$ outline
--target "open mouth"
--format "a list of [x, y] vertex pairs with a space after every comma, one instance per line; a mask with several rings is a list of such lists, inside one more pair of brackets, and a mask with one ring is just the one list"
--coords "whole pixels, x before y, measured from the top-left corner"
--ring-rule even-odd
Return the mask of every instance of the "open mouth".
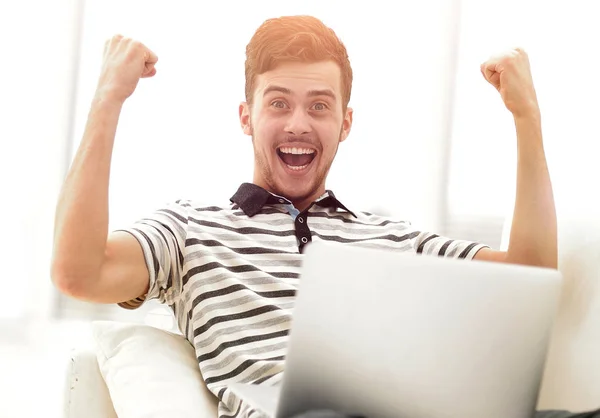
[[288, 168], [295, 171], [300, 171], [308, 167], [312, 162], [316, 156], [316, 150], [308, 148], [284, 147], [277, 148], [277, 153], [279, 157]]

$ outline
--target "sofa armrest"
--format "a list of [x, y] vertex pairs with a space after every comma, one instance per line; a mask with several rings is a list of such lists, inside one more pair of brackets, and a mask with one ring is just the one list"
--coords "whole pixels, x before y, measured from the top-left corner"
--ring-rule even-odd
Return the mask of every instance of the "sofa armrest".
[[64, 396], [64, 418], [117, 418], [112, 403], [108, 389], [100, 372], [97, 360], [96, 354], [91, 348], [78, 348], [71, 351], [66, 369]]

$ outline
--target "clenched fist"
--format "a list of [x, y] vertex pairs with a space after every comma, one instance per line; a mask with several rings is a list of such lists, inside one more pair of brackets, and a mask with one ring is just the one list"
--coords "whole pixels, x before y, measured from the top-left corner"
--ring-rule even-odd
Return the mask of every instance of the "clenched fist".
[[529, 60], [528, 56], [524, 50], [520, 48], [515, 48], [501, 54], [493, 56], [481, 65], [481, 71], [486, 80], [498, 90], [508, 110], [516, 117], [535, 115], [539, 112], [539, 107], [531, 73]]
[[140, 78], [153, 77], [156, 73], [155, 65], [158, 58], [151, 50], [139, 42], [119, 35], [116, 35], [107, 41], [105, 45], [102, 69], [97, 88], [97, 94], [123, 103], [135, 90]]

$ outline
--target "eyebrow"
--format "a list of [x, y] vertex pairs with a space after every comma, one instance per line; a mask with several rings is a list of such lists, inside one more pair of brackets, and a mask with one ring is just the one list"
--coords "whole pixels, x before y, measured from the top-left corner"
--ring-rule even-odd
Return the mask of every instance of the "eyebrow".
[[[307, 93], [309, 97], [321, 96], [325, 96], [329, 97], [334, 100], [336, 99], [335, 93], [329, 89], [321, 89], [319, 90], [311, 90]], [[273, 85], [268, 87], [263, 91], [263, 97], [272, 92], [279, 92], [287, 95], [291, 95], [292, 93], [290, 89], [280, 86]]]

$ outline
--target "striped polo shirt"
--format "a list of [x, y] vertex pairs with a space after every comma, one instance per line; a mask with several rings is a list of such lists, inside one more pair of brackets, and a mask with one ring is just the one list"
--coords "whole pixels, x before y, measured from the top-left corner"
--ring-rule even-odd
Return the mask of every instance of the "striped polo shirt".
[[203, 206], [188, 200], [179, 200], [138, 221], [125, 231], [133, 235], [142, 247], [150, 277], [149, 291], [145, 296], [118, 305], [127, 309], [136, 309], [146, 300], [157, 299], [172, 309], [182, 333], [194, 347], [201, 373], [209, 390], [219, 398], [219, 417], [257, 416], [227, 388], [231, 383], [276, 384], [281, 382], [296, 292], [298, 288], [304, 247], [312, 241], [323, 241], [402, 252], [471, 259], [484, 245], [466, 241], [448, 239], [432, 233], [415, 230], [409, 222], [362, 212], [352, 212], [341, 203], [332, 192], [328, 191], [303, 211], [299, 211], [288, 199], [271, 193], [253, 184], [243, 183], [227, 204], [220, 206]]

